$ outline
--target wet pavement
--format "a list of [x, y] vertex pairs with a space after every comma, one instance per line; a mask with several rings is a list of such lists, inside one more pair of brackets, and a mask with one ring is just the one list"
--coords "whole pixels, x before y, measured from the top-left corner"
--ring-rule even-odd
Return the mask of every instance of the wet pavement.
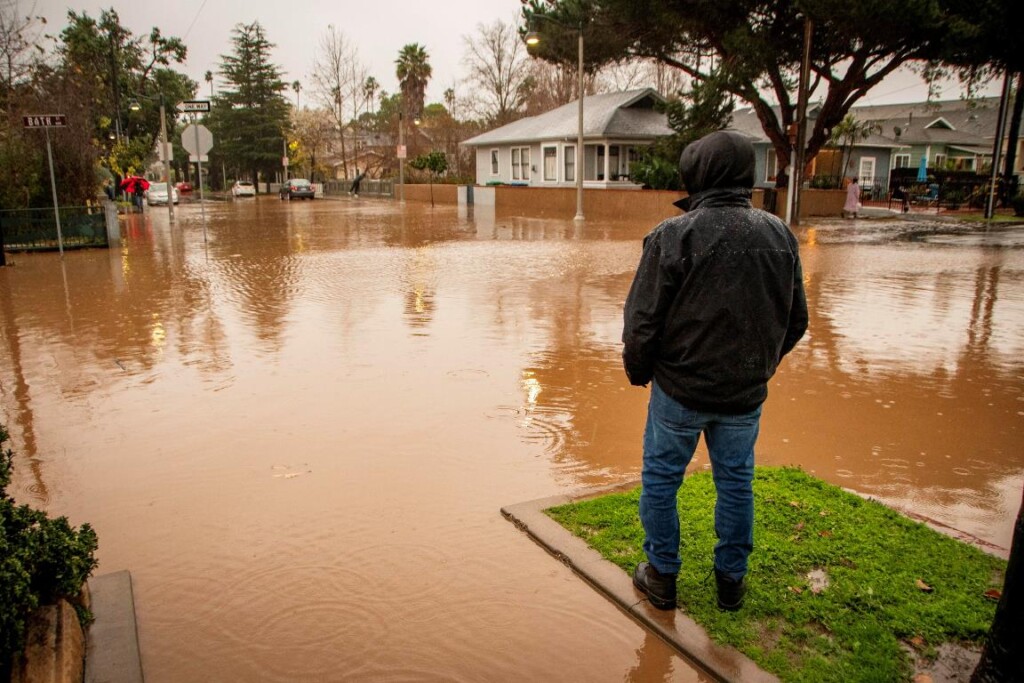
[[[0, 274], [0, 408], [19, 455], [14, 492], [19, 499], [94, 525], [100, 535], [100, 572], [132, 570], [146, 680], [699, 680], [692, 668], [501, 518], [501, 505], [637, 479], [646, 392], [628, 386], [619, 363], [621, 309], [648, 225], [484, 215], [372, 200], [287, 203], [262, 199], [208, 205], [208, 242], [204, 242], [198, 207], [182, 205], [174, 227], [162, 211], [127, 219], [120, 249], [68, 252], [63, 270], [56, 254], [14, 254]], [[897, 221], [823, 221], [800, 231], [811, 317], [811, 329], [772, 382], [757, 455], [762, 464], [798, 464], [824, 478], [1007, 547], [1024, 480], [1021, 427], [1024, 422], [1024, 242], [1019, 228], [986, 231]], [[701, 450], [693, 467], [707, 466]]]

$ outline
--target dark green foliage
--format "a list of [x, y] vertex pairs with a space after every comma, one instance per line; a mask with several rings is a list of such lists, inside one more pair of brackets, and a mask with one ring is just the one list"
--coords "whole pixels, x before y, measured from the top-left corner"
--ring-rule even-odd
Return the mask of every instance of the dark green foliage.
[[282, 70], [271, 61], [270, 52], [273, 47], [259, 22], [236, 25], [232, 38], [233, 52], [223, 56], [220, 70], [223, 80], [219, 95], [215, 97], [208, 123], [216, 141], [216, 155], [230, 165], [251, 174], [255, 183], [258, 173], [271, 174], [280, 167], [285, 133], [289, 118], [289, 106], [283, 95], [288, 86], [282, 78]]
[[448, 168], [447, 157], [443, 152], [437, 151], [433, 151], [426, 154], [421, 155], [411, 161], [409, 166], [421, 171], [425, 170], [429, 172], [430, 178], [431, 206], [434, 207], [434, 201], [432, 189], [432, 185], [437, 175], [445, 172]]
[[24, 505], [17, 506], [5, 490], [10, 482], [13, 452], [3, 446], [9, 438], [5, 427], [0, 424], [0, 662], [6, 663], [22, 647], [26, 620], [30, 612], [39, 605], [50, 604], [61, 598], [77, 595], [96, 565], [97, 536], [89, 524], [84, 524], [76, 531], [64, 517], [51, 519], [44, 513]]
[[[984, 592], [1001, 587], [1006, 563], [912, 521], [886, 507], [850, 494], [795, 469], [758, 468], [755, 480], [755, 549], [750, 559], [749, 591], [745, 608], [737, 613], [722, 612], [715, 605], [713, 581], [709, 584], [715, 540], [713, 528], [714, 485], [707, 471], [687, 477], [679, 496], [683, 568], [679, 576], [679, 604], [718, 641], [735, 646], [784, 681], [909, 681], [910, 663], [904, 647], [913, 638], [926, 655], [945, 642], [981, 643], [995, 612], [995, 603]], [[627, 571], [644, 558], [637, 508], [640, 489], [549, 510], [551, 516]], [[807, 574], [820, 569], [828, 576], [829, 586], [817, 593]]]
[[734, 106], [732, 98], [716, 79], [705, 82], [695, 82], [689, 92], [684, 92], [676, 99], [668, 101], [663, 106], [670, 127], [675, 131], [674, 135], [658, 139], [643, 151], [639, 160], [633, 164], [630, 171], [632, 180], [652, 189], [669, 190], [680, 190], [678, 163], [683, 149], [692, 142], [710, 133], [728, 127]]
[[1024, 217], [1024, 193], [1017, 195], [1011, 202], [1012, 206], [1014, 210], [1015, 216]]
[[778, 155], [780, 167], [788, 166], [790, 149], [787, 132], [796, 115], [796, 86], [803, 46], [805, 18], [813, 20], [810, 89], [825, 92], [808, 138], [808, 158], [813, 158], [828, 139], [828, 132], [841, 122], [853, 104], [903, 64], [941, 61], [968, 69], [987, 62], [1020, 63], [1022, 53], [1011, 33], [1019, 30], [1019, 0], [857, 0], [552, 0], [528, 0], [523, 7], [524, 19], [544, 36], [532, 53], [550, 62], [573, 64], [577, 32], [584, 31], [586, 68], [590, 72], [601, 65], [631, 58], [649, 58], [678, 69], [699, 81], [720, 76], [729, 92], [751, 104]]
[[445, 172], [448, 166], [446, 157], [444, 153], [439, 151], [433, 151], [426, 154], [421, 155], [411, 161], [409, 165], [418, 170], [424, 170], [429, 171], [432, 177]]

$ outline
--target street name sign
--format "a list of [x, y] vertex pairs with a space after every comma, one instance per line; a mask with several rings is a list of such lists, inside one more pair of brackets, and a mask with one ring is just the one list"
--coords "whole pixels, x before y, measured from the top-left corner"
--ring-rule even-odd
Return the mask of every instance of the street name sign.
[[67, 127], [66, 115], [60, 114], [54, 115], [35, 115], [23, 116], [23, 123], [25, 128], [37, 128], [60, 127]]
[[201, 100], [193, 100], [191, 101], [184, 101], [178, 104], [177, 108], [179, 112], [186, 113], [208, 112], [212, 109], [209, 101]]

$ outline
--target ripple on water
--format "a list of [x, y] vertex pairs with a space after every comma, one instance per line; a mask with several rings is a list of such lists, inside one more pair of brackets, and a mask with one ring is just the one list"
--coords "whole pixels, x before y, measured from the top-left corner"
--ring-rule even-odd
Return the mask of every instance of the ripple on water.
[[[331, 565], [294, 565], [260, 568], [244, 571], [233, 577], [231, 583], [212, 593], [207, 608], [210, 620], [222, 640], [235, 644], [233, 650], [252, 660], [258, 661], [280, 680], [313, 680], [328, 677], [337, 669], [356, 666], [376, 658], [388, 634], [387, 614], [378, 607], [376, 600], [380, 595], [373, 589], [373, 573], [369, 566], [341, 562]], [[275, 655], [282, 652], [304, 653], [308, 656], [289, 656], [283, 660]]]

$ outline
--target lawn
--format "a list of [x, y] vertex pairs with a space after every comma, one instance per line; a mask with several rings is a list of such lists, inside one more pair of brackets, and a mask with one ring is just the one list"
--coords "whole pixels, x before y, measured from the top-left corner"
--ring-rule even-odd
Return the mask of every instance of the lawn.
[[[1006, 563], [964, 543], [938, 533], [878, 503], [865, 500], [792, 468], [758, 468], [755, 477], [755, 546], [747, 576], [749, 590], [744, 608], [733, 614], [717, 609], [712, 571], [714, 487], [709, 471], [688, 476], [679, 494], [682, 569], [678, 582], [680, 607], [707, 630], [715, 641], [733, 646], [785, 681], [910, 681], [914, 671], [913, 658], [933, 658], [942, 644], [981, 644], [994, 615]], [[548, 509], [546, 513], [627, 572], [645, 558], [641, 547], [643, 534], [637, 514], [640, 489]]]

